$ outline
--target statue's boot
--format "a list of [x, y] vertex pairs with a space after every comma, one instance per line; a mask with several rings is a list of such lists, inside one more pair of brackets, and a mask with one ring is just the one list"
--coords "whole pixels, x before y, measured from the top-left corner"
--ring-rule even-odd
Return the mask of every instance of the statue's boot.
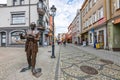
[[41, 76], [42, 75], [41, 70], [42, 72], [41, 68], [37, 68], [39, 69], [32, 69], [32, 74], [37, 78]]
[[20, 72], [24, 72], [31, 69], [31, 67], [25, 67], [27, 68], [23, 68]]

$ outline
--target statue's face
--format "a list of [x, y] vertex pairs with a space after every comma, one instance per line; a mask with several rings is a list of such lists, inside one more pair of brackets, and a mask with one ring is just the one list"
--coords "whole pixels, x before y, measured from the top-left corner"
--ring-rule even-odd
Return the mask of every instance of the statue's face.
[[33, 26], [31, 26], [31, 29], [34, 30], [36, 28]]
[[32, 31], [33, 30], [34, 30], [36, 26], [35, 24], [31, 24], [30, 26]]

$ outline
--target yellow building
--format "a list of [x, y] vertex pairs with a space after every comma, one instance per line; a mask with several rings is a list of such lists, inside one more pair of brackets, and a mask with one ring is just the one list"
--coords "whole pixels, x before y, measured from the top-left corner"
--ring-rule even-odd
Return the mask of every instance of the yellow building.
[[106, 8], [107, 10], [106, 4], [107, 0], [85, 0], [83, 4], [81, 9], [82, 13], [82, 31], [81, 36], [83, 41], [87, 41], [88, 45], [94, 46], [96, 42], [99, 42], [101, 44], [100, 48], [107, 48], [108, 44], [107, 46], [107, 42], [108, 42], [106, 38], [107, 36], [107, 24], [106, 26], [107, 18], [107, 13]]

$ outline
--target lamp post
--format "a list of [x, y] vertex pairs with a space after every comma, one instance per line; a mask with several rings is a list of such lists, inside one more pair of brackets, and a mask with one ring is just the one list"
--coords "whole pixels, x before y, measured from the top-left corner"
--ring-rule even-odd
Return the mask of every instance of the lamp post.
[[29, 28], [30, 26], [31, 18], [30, 13], [31, 15], [31, 9], [30, 11], [31, 7], [30, 8], [31, 4], [30, 6], [31, 0], [29, 0]]
[[52, 33], [52, 54], [51, 58], [55, 58], [55, 53], [54, 55], [55, 50], [54, 37], [54, 17], [56, 13], [56, 8], [53, 4], [51, 8], [50, 7], [52, 18], [52, 30], [53, 28]]

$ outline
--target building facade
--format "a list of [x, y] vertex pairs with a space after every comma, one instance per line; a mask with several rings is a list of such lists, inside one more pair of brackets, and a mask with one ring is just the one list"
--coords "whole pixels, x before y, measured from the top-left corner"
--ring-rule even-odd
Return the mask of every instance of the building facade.
[[24, 44], [25, 41], [24, 40], [20, 40], [19, 33], [25, 33], [25, 30], [30, 28], [29, 27], [29, 26], [31, 22], [35, 22], [39, 31], [40, 31], [41, 35], [41, 37], [39, 43], [40, 45], [44, 45], [44, 43], [46, 40], [47, 31], [48, 31], [49, 20], [48, 15], [49, 17], [48, 11], [49, 7], [48, 2], [49, 4], [48, 0], [43, 0], [45, 1], [39, 0], [7, 0], [7, 2], [6, 6], [1, 6], [0, 9], [0, 13], [1, 11], [0, 16], [1, 17], [0, 20], [0, 46], [18, 46]]
[[49, 31], [48, 35], [49, 39], [49, 45], [53, 44], [52, 43], [52, 39], [53, 33], [52, 35], [53, 29], [53, 19], [51, 14], [49, 17]]
[[80, 15], [80, 10], [78, 9], [75, 17], [73, 21], [72, 22], [73, 29], [72, 30], [72, 43], [80, 44], [79, 43], [81, 42], [80, 37], [80, 33], [81, 31], [80, 26], [81, 28], [80, 23], [81, 18]]
[[120, 0], [106, 0], [111, 4], [106, 5], [111, 8], [106, 9], [110, 12], [108, 13], [110, 13], [108, 17], [110, 17], [109, 21], [108, 19], [108, 25], [107, 23], [108, 29], [107, 28], [108, 32], [108, 45], [110, 50], [116, 51], [120, 51], [120, 34], [119, 36], [120, 32]]
[[78, 9], [75, 17], [71, 23], [68, 28], [67, 38], [68, 42], [77, 43], [75, 44], [80, 44], [81, 42], [81, 35], [80, 37], [81, 29], [81, 18], [82, 20], [81, 15], [81, 11], [82, 10]]
[[66, 33], [58, 33], [57, 40], [63, 42], [65, 39], [66, 41]]
[[85, 0], [83, 4], [81, 9], [82, 13], [82, 30], [81, 37], [82, 35], [82, 40], [87, 42], [88, 45], [95, 46], [95, 43], [99, 43], [100, 44], [100, 48], [105, 48], [103, 49], [107, 48], [107, 38], [106, 40], [107, 36], [107, 24], [106, 26], [107, 18], [107, 14], [106, 7], [107, 9], [106, 4], [106, 0]]
[[67, 42], [70, 43], [72, 43], [72, 30], [73, 28], [72, 23], [71, 23], [68, 28], [67, 38]]

